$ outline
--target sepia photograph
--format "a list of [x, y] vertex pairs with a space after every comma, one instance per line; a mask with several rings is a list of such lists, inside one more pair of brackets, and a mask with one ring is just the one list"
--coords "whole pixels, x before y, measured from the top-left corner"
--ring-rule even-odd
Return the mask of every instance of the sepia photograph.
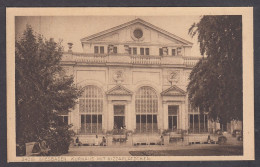
[[[79, 11], [91, 11], [77, 15], [70, 15], [75, 8], [65, 14], [61, 15], [49, 14], [27, 14], [20, 13], [12, 15], [13, 20], [12, 49], [12, 80], [11, 93], [12, 97], [8, 124], [13, 125], [8, 131], [9, 142], [8, 149], [13, 150], [9, 155], [12, 160], [28, 162], [41, 161], [135, 161], [172, 160], [196, 158], [202, 160], [212, 157], [218, 159], [236, 159], [254, 157], [254, 147], [252, 142], [245, 146], [245, 140], [254, 142], [253, 111], [253, 97], [250, 86], [254, 82], [244, 83], [245, 76], [250, 78], [246, 81], [251, 81], [253, 74], [250, 67], [253, 54], [247, 44], [252, 44], [251, 32], [252, 28], [245, 27], [245, 12], [250, 25], [252, 10], [241, 8], [241, 13], [234, 10], [220, 10], [215, 14], [210, 14], [204, 9], [200, 12], [175, 12], [171, 15], [172, 8], [167, 8], [168, 14], [163, 13], [163, 9], [148, 8], [145, 15], [139, 12], [134, 12], [136, 8], [128, 9], [122, 14], [116, 9], [97, 10], [97, 15], [89, 9], [83, 9]], [[245, 51], [249, 52], [248, 57], [244, 58]], [[246, 38], [249, 42], [245, 41], [245, 32], [249, 32]], [[245, 62], [249, 68], [245, 71]], [[10, 149], [10, 143], [15, 143]], [[106, 14], [110, 10], [112, 14]], [[252, 100], [248, 104], [246, 100]]]

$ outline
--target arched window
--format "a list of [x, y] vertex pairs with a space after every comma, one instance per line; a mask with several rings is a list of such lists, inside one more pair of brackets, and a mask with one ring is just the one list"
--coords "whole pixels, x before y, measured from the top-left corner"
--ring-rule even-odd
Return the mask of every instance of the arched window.
[[101, 89], [95, 86], [91, 85], [85, 87], [81, 97], [79, 99], [79, 111], [81, 119], [81, 126], [80, 133], [101, 133], [102, 131], [102, 123], [103, 103], [103, 94]]
[[136, 122], [136, 131], [141, 133], [144, 132], [154, 132], [158, 130], [157, 122], [158, 104], [158, 98], [154, 89], [148, 86], [143, 86], [137, 91], [135, 99]]

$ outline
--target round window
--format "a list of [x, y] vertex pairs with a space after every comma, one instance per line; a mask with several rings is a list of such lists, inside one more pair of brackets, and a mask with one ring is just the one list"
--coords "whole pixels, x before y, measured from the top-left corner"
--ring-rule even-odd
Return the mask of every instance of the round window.
[[139, 39], [142, 38], [143, 34], [142, 30], [140, 29], [135, 29], [133, 33], [135, 38]]

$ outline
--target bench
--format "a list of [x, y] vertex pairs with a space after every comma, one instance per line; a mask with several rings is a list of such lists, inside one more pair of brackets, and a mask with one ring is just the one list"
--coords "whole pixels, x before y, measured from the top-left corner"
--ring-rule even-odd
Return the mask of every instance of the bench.
[[96, 136], [81, 136], [80, 138], [79, 136], [79, 141], [81, 144], [79, 145], [84, 145], [95, 146], [99, 146], [102, 142], [102, 138], [98, 137], [100, 138], [96, 138]]
[[137, 135], [139, 136], [133, 136], [133, 145], [154, 145], [159, 144], [161, 143], [161, 139], [160, 136], [141, 136]]
[[[189, 144], [202, 144], [209, 143], [208, 138], [209, 135], [197, 134], [199, 135], [191, 135], [184, 137], [187, 138], [188, 138]], [[212, 143], [216, 144], [217, 142], [217, 138], [214, 136], [210, 136], [210, 143]]]

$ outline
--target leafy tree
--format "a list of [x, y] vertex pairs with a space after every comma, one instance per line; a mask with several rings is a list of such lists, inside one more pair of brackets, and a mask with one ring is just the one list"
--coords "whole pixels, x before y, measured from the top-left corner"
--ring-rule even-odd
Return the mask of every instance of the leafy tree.
[[[68, 135], [63, 139], [70, 140], [71, 133], [69, 130], [70, 126], [63, 124], [59, 124], [57, 120], [60, 113], [68, 113], [75, 104], [80, 93], [73, 83], [73, 76], [66, 76], [63, 70], [60, 62], [62, 55], [62, 47], [52, 39], [48, 40], [44, 39], [41, 35], [35, 35], [31, 27], [27, 25], [27, 28], [20, 39], [16, 41], [15, 50], [15, 70], [16, 74], [15, 78], [16, 94], [16, 132], [17, 142], [21, 142], [25, 143], [34, 141], [47, 140], [50, 146], [54, 146], [49, 142], [55, 139], [58, 144], [62, 142], [56, 140], [63, 140], [61, 139], [55, 138], [54, 133], [55, 135], [64, 134]], [[55, 149], [50, 148], [54, 151]]]
[[190, 75], [190, 82], [188, 85], [189, 99], [194, 109], [195, 108], [199, 108], [201, 112], [208, 112], [209, 115], [213, 120], [220, 119], [223, 124], [231, 120], [243, 120], [242, 89], [242, 16], [226, 16], [203, 16], [199, 22], [193, 24], [189, 30], [189, 34], [193, 37], [198, 34], [198, 41], [200, 45], [200, 51], [203, 57], [196, 65], [193, 69]]

